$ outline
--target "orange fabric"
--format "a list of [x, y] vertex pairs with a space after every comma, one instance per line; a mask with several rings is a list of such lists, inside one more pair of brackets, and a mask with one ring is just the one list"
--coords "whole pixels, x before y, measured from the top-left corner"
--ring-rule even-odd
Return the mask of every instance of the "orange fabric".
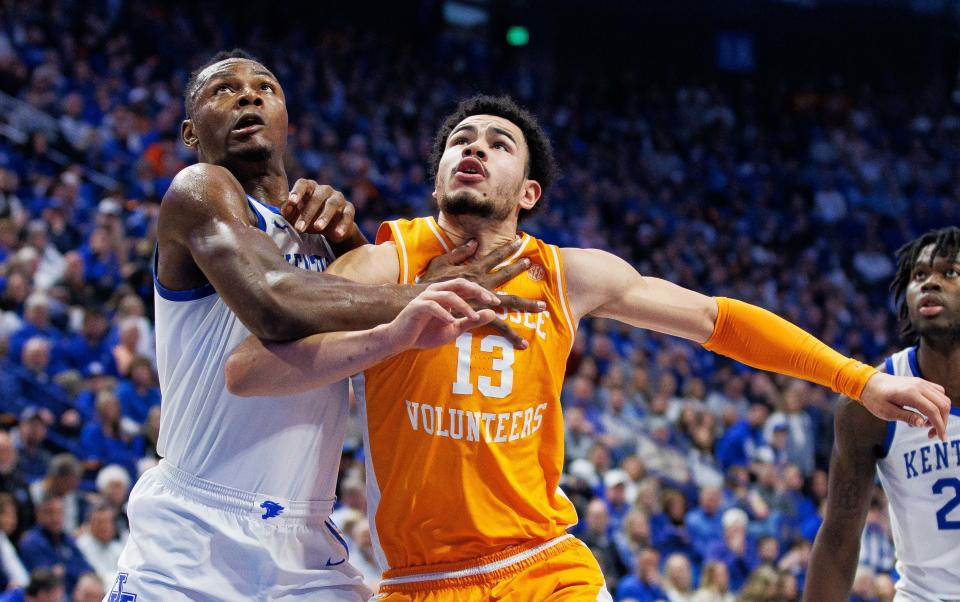
[[853, 399], [859, 399], [868, 379], [878, 370], [839, 353], [795, 325], [764, 309], [733, 299], [717, 297], [719, 311], [714, 332], [703, 346], [707, 349], [760, 369], [777, 372], [805, 379], [830, 388]]
[[453, 580], [424, 582], [415, 587], [404, 586], [382, 587], [373, 600], [395, 602], [486, 602], [494, 600], [524, 602], [535, 600], [539, 601], [584, 600], [610, 600], [603, 577], [596, 560], [587, 547], [578, 540], [572, 538], [531, 560], [499, 573], [497, 577], [471, 584]]
[[[525, 234], [523, 246], [507, 263], [526, 257], [533, 261], [531, 269], [500, 288], [505, 292], [546, 302], [547, 310], [540, 314], [509, 313], [503, 318], [529, 342], [527, 350], [516, 349], [489, 327], [477, 329], [438, 349], [407, 351], [366, 370], [358, 401], [362, 404], [368, 435], [368, 511], [373, 514], [374, 542], [389, 568], [433, 572], [433, 565], [462, 562], [468, 565], [478, 558], [535, 540], [546, 541], [565, 533], [566, 528], [578, 522], [574, 507], [559, 488], [563, 462], [563, 420], [559, 397], [574, 332], [565, 298], [562, 269], [557, 249]], [[414, 282], [432, 258], [453, 247], [432, 218], [393, 221], [381, 226], [376, 242], [396, 242], [402, 282]]]

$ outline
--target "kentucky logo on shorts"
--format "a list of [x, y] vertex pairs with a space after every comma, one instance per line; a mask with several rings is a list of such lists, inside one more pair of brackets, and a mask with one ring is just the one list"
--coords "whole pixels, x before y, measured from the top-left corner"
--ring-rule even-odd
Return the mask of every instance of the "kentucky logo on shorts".
[[118, 573], [106, 602], [136, 602], [137, 598], [137, 594], [123, 591], [123, 588], [128, 578], [128, 573]]
[[284, 508], [283, 506], [273, 501], [268, 500], [260, 503], [260, 508], [263, 508], [265, 511], [261, 518], [265, 520], [271, 518], [278, 516], [283, 512]]

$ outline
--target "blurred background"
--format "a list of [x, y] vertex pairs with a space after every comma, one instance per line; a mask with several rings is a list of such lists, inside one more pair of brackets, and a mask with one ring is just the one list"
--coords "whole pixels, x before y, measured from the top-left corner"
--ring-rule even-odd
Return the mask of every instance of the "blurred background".
[[[709, 294], [737, 297], [780, 313], [843, 352], [874, 364], [902, 346], [888, 292], [896, 247], [930, 229], [960, 223], [959, 3], [954, 0], [777, 0], [637, 2], [625, 0], [433, 0], [299, 5], [141, 0], [0, 2], [0, 590], [33, 585], [73, 600], [100, 600], [127, 532], [124, 502], [139, 473], [154, 463], [161, 398], [155, 372], [150, 264], [158, 204], [175, 174], [195, 159], [178, 140], [186, 76], [218, 50], [241, 46], [258, 56], [281, 79], [290, 111], [288, 174], [332, 184], [357, 206], [359, 221], [369, 237], [383, 219], [433, 213], [428, 158], [434, 131], [460, 98], [476, 93], [509, 93], [539, 116], [555, 144], [563, 176], [547, 200], [550, 208], [521, 227], [553, 244], [605, 248], [631, 261], [641, 271]], [[595, 319], [581, 323], [562, 396], [567, 420], [565, 490], [578, 507], [580, 522], [573, 531], [594, 550], [617, 601], [797, 600], [803, 585], [811, 544], [821, 522], [835, 398], [828, 390], [760, 373], [674, 339]], [[379, 580], [365, 518], [361, 430], [354, 418], [343, 459], [335, 520], [350, 537], [351, 558], [373, 586]], [[877, 488], [865, 529], [854, 600], [892, 600], [894, 559], [885, 500]]]

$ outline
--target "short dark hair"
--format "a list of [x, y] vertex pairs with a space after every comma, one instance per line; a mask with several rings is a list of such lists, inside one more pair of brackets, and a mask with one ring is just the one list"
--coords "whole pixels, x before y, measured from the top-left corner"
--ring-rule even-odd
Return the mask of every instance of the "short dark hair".
[[34, 596], [40, 593], [49, 592], [54, 590], [63, 584], [61, 579], [54, 573], [52, 569], [44, 567], [40, 567], [34, 569], [30, 574], [30, 580], [25, 590], [26, 595]]
[[235, 48], [231, 50], [226, 50], [218, 52], [190, 74], [184, 90], [184, 106], [187, 118], [192, 118], [196, 93], [198, 85], [198, 77], [203, 70], [216, 63], [229, 59], [241, 59], [253, 61], [262, 64], [258, 58], [245, 50], [240, 48]]
[[508, 96], [477, 95], [460, 102], [452, 114], [448, 115], [435, 135], [431, 157], [431, 177], [436, 177], [440, 159], [446, 147], [447, 139], [455, 126], [468, 117], [475, 115], [491, 115], [503, 118], [516, 125], [524, 135], [528, 149], [528, 158], [526, 168], [528, 178], [536, 181], [540, 184], [542, 192], [540, 201], [531, 210], [521, 209], [520, 219], [532, 214], [541, 209], [545, 204], [546, 192], [557, 176], [559, 171], [555, 160], [551, 143], [545, 131], [534, 116]]
[[900, 333], [903, 339], [910, 344], [917, 343], [918, 334], [909, 320], [906, 299], [906, 290], [910, 282], [913, 269], [922, 250], [929, 245], [933, 245], [930, 261], [931, 265], [937, 257], [955, 258], [960, 250], [960, 228], [953, 226], [927, 232], [914, 240], [904, 245], [896, 251], [897, 263], [897, 271], [890, 287], [898, 313], [898, 318], [900, 322]]

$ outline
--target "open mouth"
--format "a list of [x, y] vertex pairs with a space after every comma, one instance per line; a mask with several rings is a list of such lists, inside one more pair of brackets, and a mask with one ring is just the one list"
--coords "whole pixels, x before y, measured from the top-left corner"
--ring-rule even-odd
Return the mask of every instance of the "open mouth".
[[454, 176], [459, 180], [466, 182], [475, 182], [483, 180], [486, 176], [485, 169], [482, 163], [477, 159], [473, 157], [468, 157], [461, 160], [458, 164], [454, 172]]
[[944, 308], [942, 301], [935, 297], [928, 297], [921, 300], [918, 310], [921, 315], [926, 316], [935, 316], [942, 312]]
[[241, 135], [252, 133], [265, 125], [261, 116], [255, 113], [249, 113], [239, 118], [232, 129], [233, 132]]

